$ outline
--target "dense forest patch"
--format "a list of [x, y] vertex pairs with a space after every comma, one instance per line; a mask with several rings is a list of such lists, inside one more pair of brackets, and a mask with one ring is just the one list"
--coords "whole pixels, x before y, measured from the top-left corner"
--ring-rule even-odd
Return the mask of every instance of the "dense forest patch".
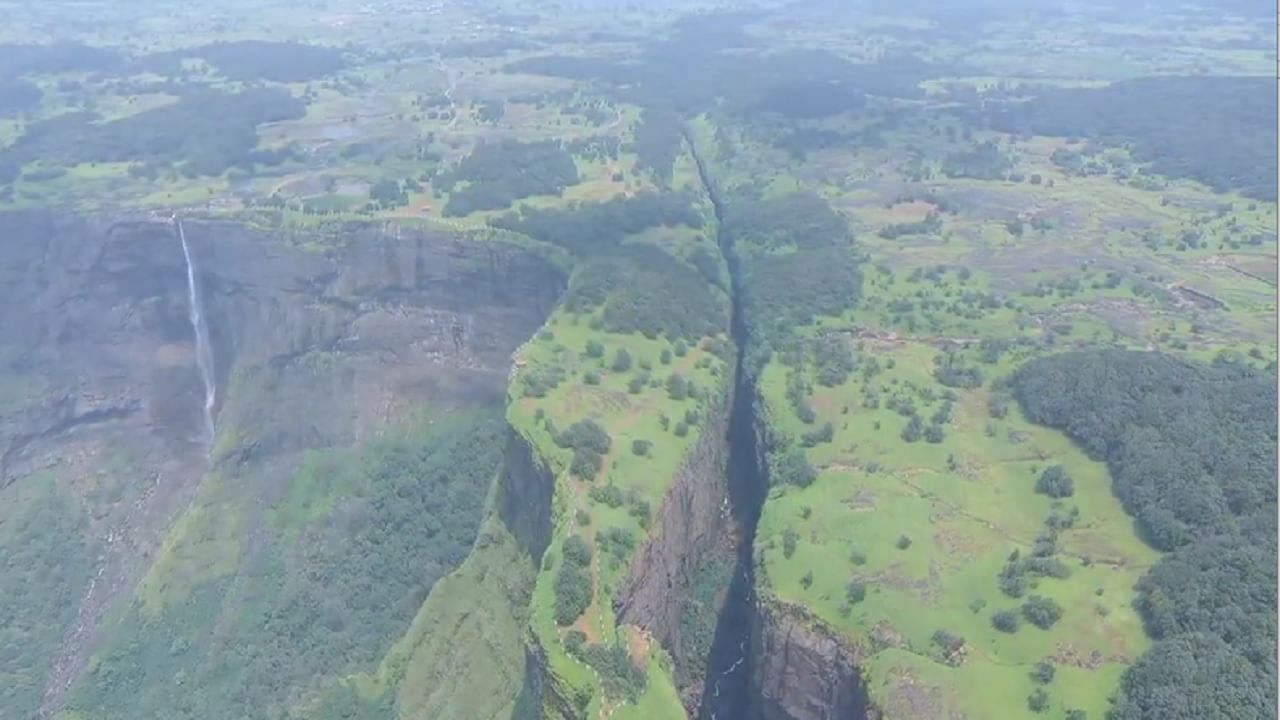
[[123, 56], [112, 50], [94, 47], [72, 42], [47, 44], [0, 44], [0, 77], [11, 78], [29, 74], [52, 74], [69, 72], [114, 70], [124, 63]]
[[1276, 86], [1268, 77], [1153, 77], [1121, 82], [1102, 88], [1052, 90], [1029, 102], [1004, 106], [990, 113], [991, 124], [1002, 131], [1082, 138], [1101, 143], [1128, 146], [1137, 161], [1150, 164], [1151, 171], [1172, 177], [1196, 179], [1220, 191], [1236, 189], [1253, 198], [1274, 199], [1276, 195]]
[[583, 255], [606, 251], [618, 245], [628, 236], [650, 228], [684, 226], [697, 229], [703, 226], [703, 218], [693, 206], [691, 197], [682, 193], [641, 193], [633, 196], [614, 198], [605, 202], [576, 205], [566, 209], [556, 208], [543, 209], [523, 207], [516, 213], [505, 214], [491, 221], [491, 225], [521, 233], [537, 240], [562, 246]]
[[[309, 455], [290, 482], [286, 496], [271, 508], [260, 542], [268, 543], [256, 559], [247, 560], [236, 582], [198, 582], [199, 574], [210, 569], [177, 558], [178, 572], [191, 573], [198, 581], [191, 597], [153, 614], [134, 606], [123, 620], [122, 642], [104, 648], [68, 703], [99, 718], [301, 717], [293, 703], [324, 679], [372, 668], [408, 627], [435, 581], [463, 562], [477, 533], [488, 488], [500, 462], [504, 426], [498, 413], [486, 412], [437, 416], [375, 440], [360, 453], [334, 451]], [[204, 538], [178, 537], [172, 552], [187, 558]], [[195, 687], [190, 693], [172, 693], [175, 675]]]
[[150, 70], [170, 75], [178, 74], [183, 58], [196, 58], [206, 61], [228, 79], [246, 82], [262, 81], [285, 82], [303, 82], [331, 75], [342, 70], [345, 65], [341, 51], [334, 48], [291, 42], [249, 40], [232, 42], [221, 42], [149, 56], [142, 59], [143, 66]]
[[681, 339], [692, 341], [719, 332], [728, 325], [728, 303], [714, 293], [701, 273], [656, 247], [645, 243], [635, 243], [623, 246], [611, 253], [591, 259], [576, 273], [565, 301], [566, 308], [575, 312], [584, 312], [603, 305], [601, 318], [607, 331], [623, 333], [638, 332], [650, 338], [664, 336], [672, 340]]
[[0, 79], [0, 117], [12, 116], [36, 108], [39, 104], [43, 94], [38, 87], [31, 83], [16, 79]]
[[256, 127], [262, 123], [301, 118], [306, 110], [303, 103], [281, 90], [256, 89], [234, 94], [208, 90], [196, 90], [183, 95], [177, 103], [109, 122], [97, 122], [97, 117], [89, 113], [71, 113], [33, 124], [16, 143], [0, 152], [0, 183], [13, 178], [23, 164], [36, 161], [65, 166], [94, 162], [125, 162], [178, 165], [186, 175], [217, 175], [236, 165], [252, 167], [253, 163], [271, 159], [254, 151], [258, 141]]
[[1168, 553], [1139, 584], [1138, 608], [1156, 645], [1127, 672], [1112, 716], [1116, 720], [1275, 717], [1276, 589], [1276, 395], [1272, 377], [1248, 368], [1222, 363], [1202, 366], [1159, 354], [1107, 350], [1071, 353], [1038, 360], [1019, 369], [1011, 383], [1029, 419], [1063, 430], [1094, 457], [1108, 462], [1116, 493], [1150, 543]]
[[563, 190], [580, 180], [572, 155], [557, 141], [526, 142], [505, 141], [479, 145], [453, 169], [439, 173], [434, 181], [434, 186], [451, 194], [443, 210], [446, 216], [463, 216], [475, 211], [502, 209], [510, 206], [514, 201], [535, 195], [559, 195]]

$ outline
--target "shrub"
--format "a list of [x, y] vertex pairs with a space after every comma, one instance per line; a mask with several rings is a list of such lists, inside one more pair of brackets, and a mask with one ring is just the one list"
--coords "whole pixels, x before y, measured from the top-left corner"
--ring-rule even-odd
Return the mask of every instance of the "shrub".
[[593, 371], [588, 371], [584, 373], [583, 379], [585, 384], [594, 386], [600, 384], [601, 378], [599, 374]]
[[683, 437], [687, 436], [689, 429], [688, 424], [682, 421], [677, 423], [674, 429], [674, 433], [676, 437]]
[[672, 355], [670, 350], [664, 348], [660, 354], [660, 360], [661, 364], [665, 365], [669, 365], [672, 360]]
[[908, 536], [904, 534], [905, 535], [900, 535], [895, 544], [895, 545], [899, 550], [903, 550], [907, 549], [911, 546], [912, 542]]
[[604, 355], [605, 349], [603, 345], [597, 341], [593, 340], [588, 340], [585, 346], [584, 354], [590, 358], [602, 358]]
[[649, 441], [641, 439], [635, 439], [632, 444], [632, 451], [634, 455], [640, 456], [644, 456], [648, 455], [652, 447], [652, 443]]
[[614, 372], [626, 372], [632, 367], [632, 358], [625, 348], [619, 348], [616, 353], [611, 367]]

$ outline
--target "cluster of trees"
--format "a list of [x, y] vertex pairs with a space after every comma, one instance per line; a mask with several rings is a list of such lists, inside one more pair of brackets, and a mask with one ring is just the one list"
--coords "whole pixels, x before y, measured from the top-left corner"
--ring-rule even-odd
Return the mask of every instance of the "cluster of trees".
[[572, 643], [566, 641], [566, 647], [571, 648], [570, 652], [596, 671], [601, 681], [603, 691], [607, 697], [624, 699], [635, 704], [643, 693], [647, 682], [647, 674], [644, 668], [638, 667], [632, 663], [628, 649], [621, 643], [605, 644], [601, 643], [585, 644], [585, 635]]
[[0, 117], [16, 116], [38, 107], [43, 95], [42, 91], [35, 84], [16, 78], [0, 79]]
[[187, 92], [174, 104], [104, 123], [89, 113], [69, 113], [34, 124], [12, 145], [0, 151], [0, 167], [14, 168], [33, 161], [66, 166], [94, 162], [130, 162], [177, 165], [187, 175], [218, 175], [235, 166], [251, 170], [258, 159], [256, 129], [259, 124], [301, 118], [305, 113], [305, 105], [285, 91], [270, 89], [253, 89], [234, 94], [200, 89]]
[[[566, 188], [579, 182], [579, 176], [572, 155], [558, 142], [549, 140], [526, 143], [510, 141], [480, 144], [453, 169], [439, 173], [434, 180], [435, 187], [450, 194], [443, 211], [446, 216], [463, 216], [475, 211], [500, 209], [508, 207], [517, 200], [535, 195], [558, 195]], [[467, 183], [462, 188], [456, 187], [461, 182]]]
[[917, 221], [891, 224], [880, 230], [878, 234], [885, 239], [895, 239], [906, 236], [915, 235], [931, 235], [940, 231], [942, 227], [942, 222], [937, 212], [929, 212], [924, 219]]
[[846, 221], [822, 197], [812, 192], [795, 192], [765, 199], [741, 198], [729, 204], [722, 230], [739, 251], [745, 250], [747, 245], [764, 250], [781, 250], [793, 248], [804, 250], [843, 246], [847, 248], [852, 242]]
[[745, 298], [753, 340], [762, 346], [781, 347], [796, 327], [811, 323], [815, 318], [824, 315], [837, 315], [852, 307], [860, 297], [862, 280], [858, 262], [848, 247], [834, 247], [773, 255], [748, 264]]
[[183, 58], [197, 58], [208, 63], [229, 79], [242, 82], [268, 81], [285, 83], [310, 81], [340, 72], [346, 65], [341, 51], [335, 48], [292, 42], [246, 40], [230, 42], [220, 42], [147, 56], [138, 61], [144, 69], [166, 75], [179, 75]]
[[[291, 513], [293, 502], [281, 504], [256, 539], [262, 554], [234, 576], [193, 581], [192, 596], [154, 615], [138, 608], [129, 609], [116, 642], [104, 647], [100, 661], [68, 698], [68, 709], [88, 716], [111, 719], [232, 717], [259, 718], [282, 711], [326, 677], [344, 676], [378, 664], [392, 642], [404, 634], [436, 580], [454, 569], [468, 556], [483, 515], [485, 497], [501, 460], [504, 426], [499, 409], [486, 412], [438, 416], [372, 442], [359, 456], [335, 451], [306, 462], [289, 490], [308, 494], [297, 499], [306, 509]], [[188, 693], [171, 692], [184, 679], [197, 688]], [[236, 562], [238, 555], [218, 556], [220, 562]]]
[[554, 599], [554, 613], [557, 624], [564, 626], [572, 624], [589, 606], [594, 594], [593, 582], [590, 572], [592, 550], [589, 544], [578, 535], [573, 535], [566, 539], [562, 547], [561, 560], [553, 581]]
[[1140, 581], [1138, 607], [1156, 644], [1126, 672], [1113, 714], [1117, 720], [1179, 720], [1194, 718], [1273, 717], [1275, 708], [1276, 598], [1276, 392], [1273, 377], [1236, 362], [1194, 363], [1161, 354], [1104, 350], [1069, 353], [1033, 361], [1016, 371], [1011, 385], [1029, 420], [1064, 430], [1093, 457], [1108, 463], [1116, 493], [1148, 542], [1168, 554]]
[[584, 479], [593, 479], [603, 467], [603, 456], [609, 453], [612, 442], [611, 436], [599, 425], [588, 418], [575, 423], [555, 437], [557, 446], [575, 451], [570, 469], [573, 474]]
[[951, 154], [944, 158], [941, 169], [944, 174], [952, 178], [971, 178], [985, 180], [1003, 180], [1012, 167], [1012, 162], [1005, 155], [994, 141], [984, 141], [965, 151]]
[[50, 74], [73, 72], [100, 72], [116, 70], [125, 64], [125, 57], [113, 50], [89, 46], [73, 42], [58, 42], [47, 44], [0, 44], [0, 77], [17, 78], [25, 75]]
[[631, 150], [637, 154], [636, 165], [641, 171], [650, 171], [659, 184], [664, 185], [671, 183], [676, 158], [680, 154], [683, 142], [683, 125], [680, 119], [673, 111], [665, 109], [646, 109], [642, 114], [640, 121], [635, 130]]
[[75, 619], [78, 601], [91, 577], [93, 552], [85, 537], [85, 515], [76, 498], [48, 479], [31, 478], [31, 482], [8, 488], [4, 523], [0, 525], [0, 552], [6, 560], [0, 567], [0, 672], [0, 712], [11, 717], [34, 717], [43, 697], [47, 673], [66, 632]]
[[996, 129], [1012, 132], [1087, 138], [1105, 144], [1128, 147], [1136, 160], [1148, 164], [1151, 171], [1172, 177], [1196, 179], [1218, 190], [1237, 189], [1248, 196], [1273, 200], [1277, 194], [1276, 139], [1276, 86], [1265, 77], [1151, 77], [1119, 82], [1099, 88], [1049, 90], [1034, 100], [992, 109], [989, 120]]
[[664, 336], [673, 341], [684, 340], [695, 342], [703, 336], [722, 332], [729, 326], [729, 304], [725, 298], [715, 293], [698, 271], [651, 244], [636, 243], [620, 246], [612, 252], [591, 258], [575, 272], [564, 306], [572, 312], [588, 312], [602, 305], [601, 319], [604, 329], [620, 333], [638, 332], [650, 338]]
[[684, 193], [658, 193], [644, 192], [630, 197], [620, 196], [604, 202], [574, 205], [567, 208], [541, 209], [522, 207], [518, 213], [508, 213], [489, 222], [493, 226], [518, 232], [538, 240], [562, 246], [582, 255], [590, 255], [609, 250], [620, 244], [628, 236], [650, 228], [685, 226], [699, 229], [705, 222], [692, 203], [691, 197]]

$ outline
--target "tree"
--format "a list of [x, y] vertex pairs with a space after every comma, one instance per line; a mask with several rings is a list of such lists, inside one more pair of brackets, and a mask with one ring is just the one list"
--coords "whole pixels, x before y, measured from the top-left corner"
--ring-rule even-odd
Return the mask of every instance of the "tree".
[[783, 552], [784, 558], [790, 559], [793, 555], [797, 547], [798, 535], [793, 529], [787, 527], [783, 534]]
[[1034, 712], [1041, 713], [1048, 709], [1049, 703], [1049, 698], [1047, 692], [1041, 688], [1036, 688], [1028, 698], [1028, 708]]
[[1006, 633], [1013, 633], [1018, 630], [1020, 623], [1019, 615], [1015, 612], [1010, 610], [1004, 610], [993, 613], [992, 620], [992, 626], [999, 631]]
[[619, 348], [615, 355], [612, 365], [613, 372], [626, 372], [632, 367], [632, 358], [625, 348]]
[[602, 344], [595, 340], [590, 340], [586, 342], [585, 351], [585, 355], [589, 358], [599, 358], [603, 357], [605, 350]]
[[1062, 465], [1053, 465], [1044, 470], [1038, 479], [1035, 488], [1036, 492], [1057, 499], [1073, 496], [1074, 486], [1073, 480]]
[[632, 445], [632, 451], [634, 455], [641, 456], [648, 455], [653, 444], [650, 441], [641, 439], [634, 439]]
[[906, 550], [911, 546], [912, 542], [908, 536], [904, 534], [899, 536], [894, 545], [900, 550]]
[[777, 483], [802, 487], [809, 487], [817, 477], [817, 472], [808, 461], [803, 451], [798, 448], [792, 448], [781, 457], [774, 471]]
[[669, 397], [674, 400], [680, 401], [685, 399], [687, 392], [687, 384], [684, 378], [678, 373], [673, 373], [666, 379], [666, 387]]
[[1036, 664], [1030, 674], [1033, 681], [1040, 684], [1047, 684], [1053, 681], [1055, 674], [1055, 668], [1051, 663], [1042, 661]]
[[858, 579], [853, 579], [848, 584], [846, 588], [846, 599], [851, 605], [855, 605], [861, 602], [865, 599], [867, 591], [865, 583]]
[[1022, 616], [1041, 629], [1048, 629], [1058, 621], [1063, 614], [1063, 608], [1055, 601], [1050, 598], [1036, 595], [1031, 595], [1021, 608]]
[[914, 443], [920, 440], [923, 434], [924, 428], [923, 423], [918, 415], [912, 415], [901, 434], [902, 440], [908, 443]]

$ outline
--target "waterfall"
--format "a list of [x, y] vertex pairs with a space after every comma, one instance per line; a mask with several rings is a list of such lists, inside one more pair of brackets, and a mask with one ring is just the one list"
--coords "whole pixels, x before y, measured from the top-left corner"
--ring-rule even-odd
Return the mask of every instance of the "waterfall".
[[216, 381], [214, 375], [213, 355], [199, 290], [195, 265], [185, 234], [181, 220], [175, 215], [173, 218], [181, 243], [186, 265], [189, 305], [189, 317], [194, 336], [197, 364], [204, 388], [204, 417], [207, 442], [212, 443], [215, 429], [213, 413], [216, 400]]

